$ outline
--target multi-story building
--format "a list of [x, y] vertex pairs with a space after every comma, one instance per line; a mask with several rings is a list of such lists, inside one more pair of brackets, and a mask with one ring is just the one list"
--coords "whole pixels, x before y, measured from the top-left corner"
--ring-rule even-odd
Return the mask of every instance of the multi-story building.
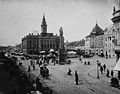
[[113, 18], [111, 19], [113, 23], [114, 24], [110, 25], [107, 29], [106, 27], [104, 35], [105, 37], [105, 54], [104, 52], [105, 56], [112, 57], [116, 55], [119, 56], [116, 54], [119, 54], [120, 48], [120, 0], [119, 2], [119, 8], [116, 10], [115, 6], [113, 9]]
[[91, 49], [90, 40], [90, 36], [89, 35], [85, 37], [85, 45], [84, 49], [85, 47], [85, 52], [89, 54], [89, 52]]
[[114, 57], [115, 55], [115, 50], [117, 39], [117, 31], [116, 33], [114, 25], [110, 25], [109, 27], [104, 30], [105, 43], [104, 48], [104, 53], [106, 57]]
[[89, 35], [85, 37], [85, 48], [87, 49], [88, 48], [89, 50], [90, 46], [90, 36]]
[[113, 31], [116, 32], [116, 38], [117, 38], [115, 46], [115, 50], [117, 61], [120, 57], [120, 0], [119, 0], [118, 7], [118, 8], [117, 10], [114, 6], [113, 11], [113, 18], [111, 19], [113, 23], [113, 28], [114, 26]]
[[47, 50], [47, 51], [51, 49], [58, 50], [60, 48], [61, 50], [64, 46], [64, 39], [62, 26], [59, 30], [59, 34], [61, 35], [57, 36], [59, 35], [53, 35], [53, 33], [47, 33], [47, 26], [45, 16], [43, 16], [41, 28], [41, 32], [39, 35], [39, 33], [35, 35], [33, 33], [25, 36], [26, 37], [22, 38], [22, 47], [23, 53], [27, 54], [38, 53], [39, 51], [43, 51]]
[[104, 31], [99, 27], [97, 23], [96, 24], [95, 26], [92, 30], [92, 31], [89, 36], [90, 36], [90, 46], [92, 50], [93, 50], [98, 54], [99, 54], [103, 53], [104, 49]]

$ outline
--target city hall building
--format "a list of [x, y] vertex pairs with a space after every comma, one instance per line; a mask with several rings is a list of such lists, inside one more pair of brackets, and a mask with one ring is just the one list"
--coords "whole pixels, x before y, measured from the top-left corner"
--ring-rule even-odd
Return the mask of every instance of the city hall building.
[[63, 31], [62, 27], [60, 27], [59, 32], [59, 36], [57, 35], [53, 35], [53, 33], [47, 33], [47, 25], [46, 20], [44, 15], [43, 17], [41, 27], [41, 33], [33, 34], [34, 33], [30, 34], [30, 33], [23, 38], [22, 39], [22, 50], [24, 54], [32, 54], [37, 53], [41, 51], [49, 51], [50, 49], [54, 49], [56, 51], [60, 48], [61, 50], [64, 46], [64, 40]]

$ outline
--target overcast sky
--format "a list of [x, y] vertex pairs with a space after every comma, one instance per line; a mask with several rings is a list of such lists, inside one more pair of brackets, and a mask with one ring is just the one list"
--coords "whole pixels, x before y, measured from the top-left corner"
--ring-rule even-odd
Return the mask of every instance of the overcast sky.
[[72, 41], [80, 40], [89, 34], [94, 26], [95, 26], [97, 20], [98, 25], [103, 29], [104, 29], [110, 25], [111, 24], [112, 24], [111, 18], [112, 18], [113, 7], [115, 4], [113, 1], [113, 0], [0, 0], [0, 45], [13, 45], [21, 43], [21, 39], [26, 35], [35, 31], [41, 32], [41, 27], [40, 27], [42, 19], [43, 13], [45, 14], [46, 19], [48, 27], [48, 32], [54, 33], [55, 34], [59, 34], [59, 28], [62, 27], [63, 27], [64, 32], [65, 40]]

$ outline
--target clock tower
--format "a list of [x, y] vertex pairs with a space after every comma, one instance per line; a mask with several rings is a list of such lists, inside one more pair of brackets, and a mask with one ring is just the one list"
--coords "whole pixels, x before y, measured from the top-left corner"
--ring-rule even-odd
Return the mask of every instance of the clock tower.
[[43, 17], [41, 27], [41, 33], [47, 33], [47, 26], [45, 16], [44, 14]]

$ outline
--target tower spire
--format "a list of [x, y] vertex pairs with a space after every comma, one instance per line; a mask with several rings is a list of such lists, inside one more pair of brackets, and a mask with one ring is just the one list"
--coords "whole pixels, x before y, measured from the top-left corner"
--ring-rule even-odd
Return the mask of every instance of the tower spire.
[[113, 8], [113, 13], [116, 11], [115, 6]]
[[97, 19], [96, 21], [96, 25], [98, 25]]
[[45, 14], [43, 12], [43, 19], [45, 19]]
[[42, 33], [47, 33], [47, 26], [45, 16], [44, 12], [43, 14], [42, 24], [41, 27]]
[[43, 12], [43, 16], [42, 23], [46, 23], [45, 14]]

